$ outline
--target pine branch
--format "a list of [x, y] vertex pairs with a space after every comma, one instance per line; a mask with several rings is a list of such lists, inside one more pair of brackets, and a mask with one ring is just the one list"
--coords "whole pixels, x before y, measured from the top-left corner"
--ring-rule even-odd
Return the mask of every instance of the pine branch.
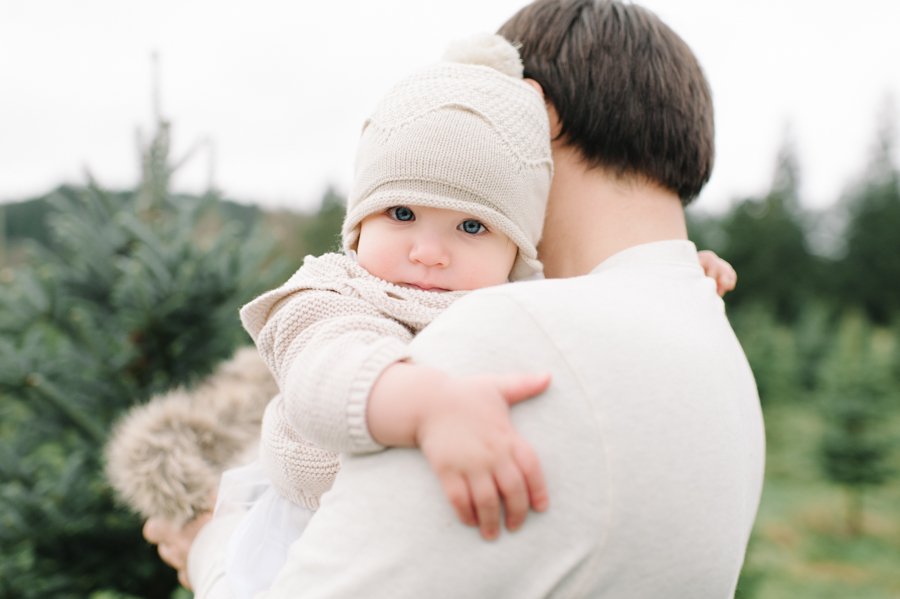
[[68, 418], [77, 428], [94, 441], [101, 445], [105, 443], [107, 436], [105, 432], [100, 426], [69, 399], [66, 395], [61, 392], [40, 373], [34, 373], [28, 377], [27, 382], [36, 392], [46, 399]]

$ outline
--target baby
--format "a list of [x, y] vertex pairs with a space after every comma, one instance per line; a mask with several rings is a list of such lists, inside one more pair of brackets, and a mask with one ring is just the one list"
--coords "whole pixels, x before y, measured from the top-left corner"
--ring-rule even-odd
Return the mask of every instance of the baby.
[[[548, 499], [537, 456], [509, 425], [507, 414], [485, 411], [482, 406], [508, 405], [542, 392], [550, 382], [548, 374], [454, 379], [439, 371], [405, 362], [408, 342], [446, 308], [469, 291], [540, 276], [542, 268], [536, 254], [553, 170], [547, 112], [539, 85], [522, 79], [522, 66], [516, 49], [500, 36], [485, 36], [453, 47], [442, 61], [404, 80], [383, 99], [364, 127], [357, 158], [355, 179], [342, 232], [344, 253], [306, 258], [303, 266], [286, 284], [257, 298], [241, 310], [241, 319], [280, 386], [281, 394], [271, 401], [264, 415], [260, 462], [274, 489], [265, 515], [248, 518], [231, 545], [272, 543], [246, 531], [287, 521], [294, 523], [282, 546], [298, 536], [339, 470], [338, 454], [375, 452], [389, 445], [419, 446], [438, 476], [450, 501], [463, 523], [479, 526], [485, 539], [499, 535], [498, 505], [505, 505], [507, 529], [520, 527], [529, 508], [546, 510]], [[231, 557], [229, 576], [237, 595], [253, 596], [247, 557]], [[713, 255], [706, 254], [706, 272], [728, 277], [733, 271]], [[377, 400], [382, 408], [375, 417], [366, 407]], [[238, 562], [245, 566], [243, 575], [231, 575]], [[427, 403], [410, 400], [428, 394]]]

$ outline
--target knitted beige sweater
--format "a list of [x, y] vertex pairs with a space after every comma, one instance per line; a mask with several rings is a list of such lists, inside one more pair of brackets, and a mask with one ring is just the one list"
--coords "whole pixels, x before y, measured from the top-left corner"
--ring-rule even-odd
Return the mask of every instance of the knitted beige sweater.
[[466, 291], [438, 293], [400, 287], [373, 276], [346, 255], [330, 253], [318, 258], [307, 256], [303, 265], [284, 285], [261, 296], [242, 308], [241, 319], [283, 392], [272, 401], [264, 414], [260, 458], [277, 491], [292, 501], [316, 510], [320, 495], [329, 489], [339, 468], [338, 453], [366, 453], [382, 449], [369, 434], [365, 419], [367, 397], [376, 379], [387, 366], [405, 358], [409, 340]]

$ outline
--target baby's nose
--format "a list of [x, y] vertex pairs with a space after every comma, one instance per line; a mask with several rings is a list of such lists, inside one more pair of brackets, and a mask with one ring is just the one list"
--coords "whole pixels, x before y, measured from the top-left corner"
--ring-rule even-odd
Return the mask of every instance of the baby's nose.
[[410, 252], [410, 260], [428, 266], [440, 266], [445, 267], [449, 265], [449, 253], [446, 246], [437, 235], [425, 235], [416, 240]]

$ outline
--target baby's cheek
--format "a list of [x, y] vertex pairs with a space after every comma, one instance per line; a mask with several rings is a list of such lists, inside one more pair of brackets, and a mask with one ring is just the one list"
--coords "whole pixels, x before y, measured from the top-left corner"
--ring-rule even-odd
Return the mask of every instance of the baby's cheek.
[[494, 269], [487, 271], [473, 273], [467, 280], [463, 289], [474, 290], [491, 287], [503, 284], [507, 282], [509, 273], [503, 269]]
[[403, 283], [402, 269], [396, 256], [389, 253], [383, 254], [370, 255], [366, 261], [361, 256], [358, 263], [368, 272], [372, 275], [379, 278], [392, 283]]

